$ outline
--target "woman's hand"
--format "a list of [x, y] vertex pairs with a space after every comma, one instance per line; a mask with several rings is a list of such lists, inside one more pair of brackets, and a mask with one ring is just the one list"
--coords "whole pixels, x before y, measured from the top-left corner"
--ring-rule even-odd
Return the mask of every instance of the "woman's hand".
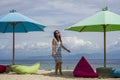
[[70, 53], [71, 51], [67, 49], [67, 48], [63, 46], [63, 45], [62, 43], [62, 48], [68, 52]]
[[70, 53], [72, 52], [70, 50], [66, 50]]

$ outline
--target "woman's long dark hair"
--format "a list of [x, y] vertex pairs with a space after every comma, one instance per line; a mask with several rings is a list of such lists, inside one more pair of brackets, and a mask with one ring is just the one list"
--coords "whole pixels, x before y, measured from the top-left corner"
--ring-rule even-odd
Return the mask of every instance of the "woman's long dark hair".
[[57, 32], [61, 33], [57, 30], [55, 30], [54, 33], [54, 37], [58, 42], [60, 38], [60, 42], [62, 42], [61, 37], [60, 35], [58, 40], [58, 38], [56, 34]]

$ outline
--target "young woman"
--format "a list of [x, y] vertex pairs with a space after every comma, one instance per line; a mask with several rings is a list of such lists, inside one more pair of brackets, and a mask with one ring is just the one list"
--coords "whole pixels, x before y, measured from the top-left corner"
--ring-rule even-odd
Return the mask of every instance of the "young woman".
[[54, 37], [52, 41], [52, 56], [55, 60], [56, 64], [55, 65], [55, 74], [58, 74], [58, 69], [59, 71], [59, 72], [62, 76], [62, 61], [61, 48], [65, 49], [66, 51], [70, 53], [70, 50], [69, 50], [63, 46], [62, 41], [60, 34], [61, 33], [57, 30], [55, 30], [54, 33]]

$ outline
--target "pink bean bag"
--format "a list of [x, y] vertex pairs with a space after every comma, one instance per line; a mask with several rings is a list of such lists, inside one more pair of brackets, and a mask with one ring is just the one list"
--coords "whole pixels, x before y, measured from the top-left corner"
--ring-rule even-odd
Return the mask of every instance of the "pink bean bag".
[[6, 70], [6, 66], [2, 65], [0, 65], [0, 73], [4, 73]]
[[73, 72], [74, 77], [80, 77], [93, 78], [98, 77], [98, 74], [94, 72], [93, 68], [92, 68], [85, 58], [82, 56], [81, 60], [79, 61], [75, 68]]

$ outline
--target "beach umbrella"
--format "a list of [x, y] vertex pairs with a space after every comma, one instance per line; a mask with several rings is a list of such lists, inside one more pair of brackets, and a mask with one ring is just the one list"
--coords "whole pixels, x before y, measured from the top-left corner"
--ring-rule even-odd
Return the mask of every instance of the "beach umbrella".
[[0, 33], [12, 33], [13, 35], [13, 51], [12, 49], [13, 53], [13, 57], [12, 64], [15, 64], [15, 60], [14, 62], [15, 58], [15, 33], [26, 33], [32, 31], [44, 31], [45, 26], [38, 22], [33, 20], [32, 19], [25, 16], [17, 12], [15, 11], [17, 10], [11, 10], [10, 13], [9, 13], [1, 18], [0, 21]]
[[107, 10], [109, 9], [106, 7], [107, 8], [103, 8], [102, 11], [99, 12], [92, 16], [88, 17], [88, 18], [83, 20], [83, 21], [78, 22], [78, 23], [73, 25], [66, 29], [69, 30], [81, 32], [104, 32], [104, 67], [106, 67], [106, 32], [113, 31], [119, 31], [120, 29], [120, 15], [116, 14]]

